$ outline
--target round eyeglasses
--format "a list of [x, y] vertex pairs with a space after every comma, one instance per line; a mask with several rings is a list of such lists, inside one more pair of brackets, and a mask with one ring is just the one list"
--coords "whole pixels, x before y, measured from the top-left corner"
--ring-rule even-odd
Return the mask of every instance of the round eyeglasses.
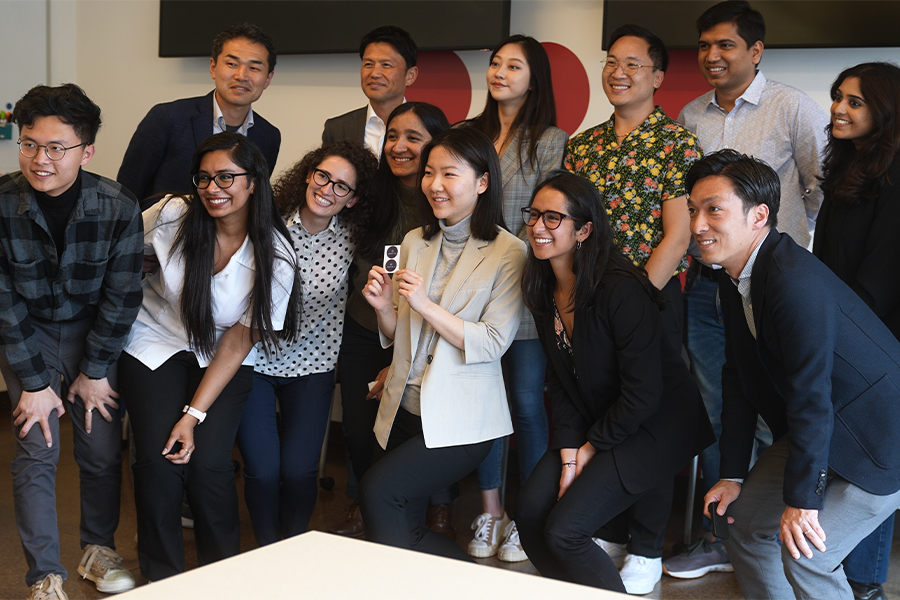
[[20, 138], [17, 142], [21, 154], [28, 158], [33, 158], [37, 156], [41, 148], [44, 148], [46, 154], [49, 159], [55, 161], [63, 160], [67, 150], [78, 148], [87, 144], [84, 142], [75, 146], [67, 147], [57, 143], [53, 143], [46, 145], [40, 145], [30, 141], [22, 141]]
[[356, 191], [345, 183], [332, 180], [327, 172], [318, 169], [313, 169], [313, 178], [316, 184], [323, 188], [327, 186], [330, 182], [334, 194], [339, 197], [344, 197], [351, 193]]
[[639, 69], [648, 66], [655, 70], [655, 65], [643, 65], [634, 61], [626, 61], [621, 63], [614, 59], [607, 59], [603, 69], [606, 72], [615, 72], [617, 68], [621, 67], [623, 72], [624, 73], [629, 76], [635, 75]]
[[524, 222], [528, 226], [533, 227], [541, 217], [547, 229], [554, 230], [558, 228], [564, 219], [570, 219], [576, 222], [575, 218], [561, 212], [549, 210], [547, 211], [541, 211], [535, 208], [523, 207], [521, 210]]
[[251, 173], [220, 173], [214, 176], [210, 176], [206, 174], [197, 174], [193, 175], [192, 180], [195, 186], [199, 189], [205, 189], [209, 187], [210, 182], [214, 181], [217, 186], [221, 189], [227, 189], [232, 186], [236, 177], [243, 176], [251, 176]]

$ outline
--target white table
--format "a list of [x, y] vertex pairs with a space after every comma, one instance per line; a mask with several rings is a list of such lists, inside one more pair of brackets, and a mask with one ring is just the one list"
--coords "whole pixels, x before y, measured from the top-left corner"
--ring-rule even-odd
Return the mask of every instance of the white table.
[[228, 600], [244, 600], [258, 598], [301, 598], [305, 600], [332, 598], [359, 600], [399, 600], [407, 598], [434, 600], [465, 600], [473, 597], [522, 599], [529, 598], [577, 600], [581, 599], [614, 600], [628, 597], [616, 593], [476, 564], [448, 559], [318, 532], [308, 533], [142, 587], [116, 597], [124, 600], [157, 599], [174, 600], [182, 598]]

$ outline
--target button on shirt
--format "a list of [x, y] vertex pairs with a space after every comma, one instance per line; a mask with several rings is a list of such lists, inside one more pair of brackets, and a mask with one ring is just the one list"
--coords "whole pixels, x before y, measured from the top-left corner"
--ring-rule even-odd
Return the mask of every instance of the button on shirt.
[[349, 228], [333, 216], [327, 228], [313, 235], [303, 227], [298, 213], [287, 222], [291, 240], [299, 265], [303, 288], [302, 322], [299, 339], [292, 343], [283, 340], [278, 353], [267, 358], [262, 352], [258, 353], [255, 370], [264, 374], [281, 377], [297, 377], [315, 373], [327, 372], [335, 368], [341, 343], [345, 316], [345, 308], [349, 291], [349, 268], [352, 262], [355, 247], [350, 238]]
[[[145, 278], [143, 284], [143, 303], [124, 350], [153, 371], [179, 351], [195, 352], [200, 367], [206, 368], [213, 357], [199, 354], [190, 346], [181, 313], [181, 298], [184, 282], [184, 257], [174, 250], [176, 235], [187, 209], [187, 204], [183, 198], [168, 196], [144, 212], [144, 255], [155, 254], [159, 262], [159, 269]], [[255, 276], [255, 261], [252, 244], [248, 236], [223, 269], [212, 277], [212, 308], [217, 344], [227, 329], [239, 322], [247, 327], [251, 327], [252, 317], [250, 298]], [[280, 330], [283, 326], [292, 287], [295, 259], [286, 241], [276, 235], [276, 256], [271, 293], [272, 300], [271, 321], [274, 329]], [[241, 364], [253, 366], [256, 361], [255, 348]]]
[[[228, 130], [225, 121], [224, 116], [217, 102], [215, 93], [213, 93], [213, 116], [214, 116], [212, 133], [215, 134], [221, 133]], [[253, 111], [251, 107], [243, 123], [235, 132], [241, 135], [246, 136], [249, 129], [254, 125], [253, 116]]]

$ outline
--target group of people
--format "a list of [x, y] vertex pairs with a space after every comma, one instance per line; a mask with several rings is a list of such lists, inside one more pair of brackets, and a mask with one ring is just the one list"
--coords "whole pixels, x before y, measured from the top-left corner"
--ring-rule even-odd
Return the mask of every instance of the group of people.
[[[504, 561], [530, 560], [543, 576], [634, 594], [651, 593], [663, 574], [687, 578], [733, 569], [747, 597], [883, 597], [894, 512], [900, 505], [900, 413], [900, 285], [891, 274], [890, 229], [900, 201], [900, 67], [870, 62], [842, 71], [832, 89], [831, 119], [803, 92], [765, 79], [759, 69], [766, 24], [746, 1], [730, 0], [709, 8], [698, 20], [700, 68], [713, 90], [687, 105], [675, 121], [653, 102], [669, 64], [664, 43], [640, 25], [625, 25], [612, 33], [601, 80], [613, 117], [571, 139], [558, 127], [547, 53], [535, 39], [515, 34], [494, 47], [487, 70], [488, 98], [482, 114], [452, 126], [439, 107], [403, 99], [418, 75], [416, 43], [400, 27], [379, 27], [360, 41], [361, 84], [369, 105], [326, 122], [321, 144], [271, 182], [281, 134], [251, 108], [272, 80], [277, 53], [269, 36], [251, 24], [230, 27], [215, 39], [210, 64], [213, 93], [154, 106], [136, 129], [115, 182], [86, 171], [100, 124], [100, 109], [75, 85], [33, 87], [16, 105], [21, 171], [0, 178], [0, 368], [10, 392], [18, 447], [12, 467], [17, 523], [29, 568], [30, 599], [66, 598], [54, 506], [60, 416], [70, 410], [81, 477], [81, 575], [112, 594], [136, 585], [115, 549], [121, 486], [120, 411], [124, 402], [131, 420], [140, 568], [149, 581], [183, 572], [182, 502], [192, 511], [200, 565], [240, 553], [238, 503], [231, 455], [236, 441], [244, 462], [245, 497], [259, 546], [306, 532], [317, 498], [317, 462], [339, 378], [353, 504], [338, 533], [458, 559], [498, 555]], [[682, 554], [661, 561], [675, 475], [699, 452], [707, 489], [703, 514], [730, 522], [727, 540], [707, 534]], [[459, 480], [477, 470], [482, 506], [466, 550], [457, 543], [449, 508]], [[503, 440], [515, 430], [522, 487], [513, 521], [500, 501]], [[551, 401], [552, 442], [544, 400], [545, 384]]]

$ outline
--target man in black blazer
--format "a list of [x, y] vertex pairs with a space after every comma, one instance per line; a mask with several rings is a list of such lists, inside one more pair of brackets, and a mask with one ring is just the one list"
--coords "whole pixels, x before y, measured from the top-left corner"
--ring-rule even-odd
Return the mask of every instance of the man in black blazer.
[[403, 102], [406, 88], [413, 84], [417, 76], [417, 46], [407, 31], [395, 26], [382, 26], [368, 33], [361, 39], [359, 52], [362, 63], [360, 72], [362, 89], [370, 103], [366, 106], [326, 120], [322, 136], [323, 143], [347, 140], [361, 142], [378, 157], [384, 144], [385, 124], [392, 111]]
[[[687, 175], [692, 232], [706, 263], [721, 265], [729, 276], [720, 278], [719, 293], [725, 321], [726, 363], [723, 372], [723, 423], [720, 479], [705, 496], [705, 504], [719, 500], [718, 515], [728, 514], [732, 533], [725, 545], [744, 595], [749, 598], [854, 598], [840, 561], [900, 503], [900, 343], [862, 300], [821, 262], [775, 228], [781, 188], [776, 173], [763, 162], [728, 149], [710, 155], [695, 164]], [[749, 470], [757, 415], [763, 416], [777, 440]]]
[[210, 135], [227, 130], [244, 134], [262, 150], [272, 174], [280, 148], [281, 136], [279, 130], [252, 110], [252, 105], [269, 85], [272, 79], [277, 56], [271, 37], [254, 25], [246, 23], [227, 28], [215, 38], [210, 63], [210, 71], [216, 89], [205, 96], [177, 100], [154, 106], [140, 123], [128, 146], [116, 179], [136, 195], [145, 209], [164, 192], [186, 192], [191, 190], [190, 159], [198, 145]]

